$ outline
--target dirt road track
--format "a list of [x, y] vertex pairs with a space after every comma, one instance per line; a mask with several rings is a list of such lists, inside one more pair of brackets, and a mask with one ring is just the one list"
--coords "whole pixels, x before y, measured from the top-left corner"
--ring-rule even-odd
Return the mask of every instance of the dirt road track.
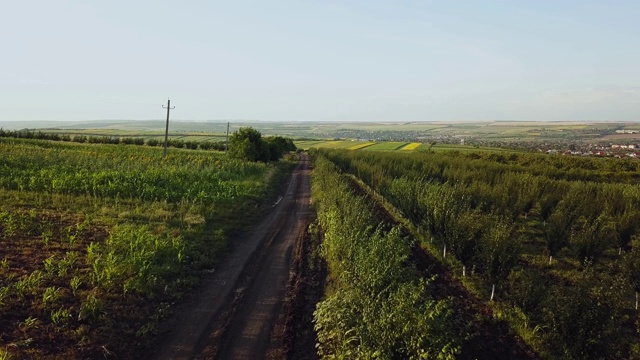
[[155, 354], [154, 359], [207, 359], [214, 356], [221, 359], [263, 359], [269, 343], [271, 330], [280, 310], [285, 293], [294, 244], [303, 236], [309, 220], [310, 196], [309, 174], [310, 170], [308, 157], [303, 156], [292, 176], [286, 193], [270, 214], [245, 239], [237, 240], [237, 245], [205, 282], [201, 292], [168, 334], [166, 340]]

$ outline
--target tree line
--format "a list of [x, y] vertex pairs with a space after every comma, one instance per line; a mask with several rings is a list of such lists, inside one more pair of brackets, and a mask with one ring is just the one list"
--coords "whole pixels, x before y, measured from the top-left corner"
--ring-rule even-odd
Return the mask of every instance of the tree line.
[[[266, 162], [279, 160], [285, 153], [298, 150], [291, 139], [279, 136], [262, 137], [262, 133], [252, 128], [241, 128], [230, 137], [229, 145], [226, 141], [213, 142], [209, 141], [186, 141], [179, 139], [168, 139], [167, 146], [174, 148], [196, 150], [196, 149], [226, 151], [228, 144], [230, 155], [234, 158], [249, 161], [257, 161]], [[52, 133], [30, 130], [5, 130], [0, 127], [0, 137], [82, 143], [101, 144], [120, 144], [141, 146], [145, 145], [153, 147], [165, 145], [163, 141], [153, 138], [108, 136], [76, 135]]]
[[[61, 134], [30, 130], [5, 130], [0, 127], [0, 137], [26, 139], [31, 139], [55, 141], [96, 144], [113, 144], [136, 145], [141, 146], [145, 145], [153, 147], [164, 145], [164, 141], [159, 140], [155, 138], [130, 137], [110, 136], [80, 135]], [[175, 148], [181, 148], [194, 150], [198, 149], [205, 150], [213, 150], [224, 151], [226, 148], [226, 141], [213, 142], [211, 141], [186, 141], [179, 139], [169, 139], [167, 146]]]

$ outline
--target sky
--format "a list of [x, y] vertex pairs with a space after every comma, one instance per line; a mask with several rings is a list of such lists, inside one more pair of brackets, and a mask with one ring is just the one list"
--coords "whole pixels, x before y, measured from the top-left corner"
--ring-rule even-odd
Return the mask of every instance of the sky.
[[476, 0], [368, 0], [364, 1], [300, 0], [222, 1], [22, 0], [5, 2], [0, 27], [0, 121], [40, 120], [163, 119], [166, 113], [161, 106], [171, 97], [172, 119], [183, 120], [240, 119], [274, 121], [442, 121], [531, 120], [556, 121], [640, 121], [640, 0], [522, 0], [500, 1]]

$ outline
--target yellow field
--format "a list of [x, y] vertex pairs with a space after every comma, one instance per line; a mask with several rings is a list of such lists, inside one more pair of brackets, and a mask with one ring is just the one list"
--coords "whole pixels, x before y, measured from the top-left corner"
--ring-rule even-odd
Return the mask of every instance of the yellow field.
[[366, 143], [358, 144], [350, 147], [347, 149], [352, 150], [357, 150], [365, 148], [370, 146], [376, 144], [375, 142], [368, 142]]
[[415, 143], [410, 143], [402, 148], [401, 150], [410, 151], [414, 150], [419, 147], [423, 143], [417, 143], [413, 142]]
[[311, 148], [326, 148], [337, 149], [360, 150], [364, 149], [374, 151], [413, 151], [420, 147], [423, 143], [412, 143], [393, 141], [365, 142], [350, 140], [303, 140], [294, 142], [297, 147], [301, 149], [307, 150]]

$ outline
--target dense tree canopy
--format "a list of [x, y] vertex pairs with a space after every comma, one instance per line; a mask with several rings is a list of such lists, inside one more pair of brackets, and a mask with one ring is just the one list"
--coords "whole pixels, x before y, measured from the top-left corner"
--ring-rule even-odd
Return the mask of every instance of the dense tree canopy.
[[249, 161], [259, 161], [266, 162], [279, 160], [285, 152], [293, 151], [297, 150], [291, 139], [278, 136], [263, 138], [260, 132], [250, 127], [244, 127], [233, 133], [230, 139], [229, 153], [231, 157]]

